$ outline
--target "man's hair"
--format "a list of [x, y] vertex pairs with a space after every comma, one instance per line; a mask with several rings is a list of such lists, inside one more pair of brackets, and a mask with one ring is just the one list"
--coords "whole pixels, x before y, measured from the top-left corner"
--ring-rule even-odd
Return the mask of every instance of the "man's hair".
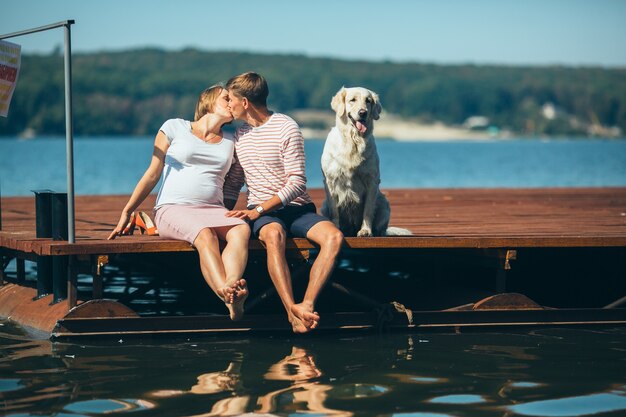
[[194, 121], [196, 121], [206, 114], [213, 112], [215, 104], [221, 93], [225, 88], [221, 85], [214, 85], [202, 91], [199, 96], [196, 106], [195, 110]]
[[226, 88], [229, 92], [234, 94], [239, 97], [244, 97], [248, 99], [248, 101], [257, 106], [267, 107], [267, 98], [269, 94], [269, 90], [266, 80], [260, 74], [253, 72], [247, 72], [231, 78], [226, 84]]

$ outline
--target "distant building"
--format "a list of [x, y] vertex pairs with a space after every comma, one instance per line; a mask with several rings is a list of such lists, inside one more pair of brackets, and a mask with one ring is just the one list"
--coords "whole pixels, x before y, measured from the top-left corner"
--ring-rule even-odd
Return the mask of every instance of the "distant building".
[[488, 118], [484, 116], [471, 116], [464, 121], [463, 125], [466, 129], [475, 130], [483, 130], [488, 128], [490, 122]]
[[541, 112], [542, 112], [542, 116], [546, 119], [550, 120], [554, 120], [556, 118], [557, 114], [557, 110], [553, 103], [549, 102], [547, 102], [543, 104]]

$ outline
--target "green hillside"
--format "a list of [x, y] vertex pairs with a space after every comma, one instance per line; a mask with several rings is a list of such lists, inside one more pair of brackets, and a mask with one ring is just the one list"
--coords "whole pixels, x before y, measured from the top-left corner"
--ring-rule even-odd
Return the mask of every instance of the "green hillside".
[[[285, 112], [301, 109], [329, 109], [330, 99], [341, 86], [363, 86], [378, 92], [386, 112], [426, 122], [438, 121], [452, 125], [460, 125], [470, 116], [486, 116], [491, 125], [521, 134], [580, 135], [626, 132], [626, 69], [555, 67], [516, 67], [349, 61], [292, 55], [270, 55], [232, 52], [206, 52], [192, 49], [175, 52], [151, 49], [116, 52], [75, 54], [73, 59], [75, 135], [152, 135], [164, 120], [173, 117], [191, 118], [198, 92], [205, 87], [245, 71], [254, 70], [266, 76], [270, 85], [270, 108]], [[23, 55], [20, 77], [8, 118], [0, 118], [0, 135], [18, 135], [28, 129], [40, 134], [64, 134], [63, 65], [61, 56]]]

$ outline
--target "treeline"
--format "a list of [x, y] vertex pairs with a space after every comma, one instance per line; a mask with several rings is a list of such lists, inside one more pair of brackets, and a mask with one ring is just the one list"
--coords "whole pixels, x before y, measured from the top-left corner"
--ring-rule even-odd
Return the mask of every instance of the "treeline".
[[[270, 87], [270, 107], [286, 113], [296, 109], [330, 109], [330, 99], [341, 86], [363, 86], [378, 92], [386, 112], [427, 122], [437, 121], [460, 126], [469, 116], [486, 116], [492, 125], [521, 134], [588, 134], [593, 126], [616, 127], [626, 132], [626, 69], [486, 66], [352, 61], [291, 55], [275, 55], [229, 52], [209, 52], [190, 49], [174, 52], [152, 49], [73, 55], [74, 130], [77, 135], [152, 135], [166, 119], [173, 117], [191, 118], [198, 93], [206, 86], [225, 81], [231, 76], [249, 70], [257, 71], [267, 77]], [[63, 66], [62, 55], [23, 55], [20, 76], [8, 118], [0, 118], [0, 135], [17, 135], [29, 130], [42, 134], [64, 134]]]

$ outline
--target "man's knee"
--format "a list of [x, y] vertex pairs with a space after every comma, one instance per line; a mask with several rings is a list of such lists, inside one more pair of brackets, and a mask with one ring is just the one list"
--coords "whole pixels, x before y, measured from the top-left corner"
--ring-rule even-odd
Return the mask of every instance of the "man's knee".
[[259, 235], [259, 239], [264, 242], [267, 246], [276, 247], [284, 247], [286, 240], [286, 233], [282, 226], [278, 223], [271, 223], [264, 226], [260, 231]]
[[337, 253], [339, 252], [342, 246], [344, 238], [343, 233], [338, 229], [333, 227], [332, 229], [328, 231], [325, 235], [324, 241], [322, 242], [322, 246], [326, 246], [330, 250]]

